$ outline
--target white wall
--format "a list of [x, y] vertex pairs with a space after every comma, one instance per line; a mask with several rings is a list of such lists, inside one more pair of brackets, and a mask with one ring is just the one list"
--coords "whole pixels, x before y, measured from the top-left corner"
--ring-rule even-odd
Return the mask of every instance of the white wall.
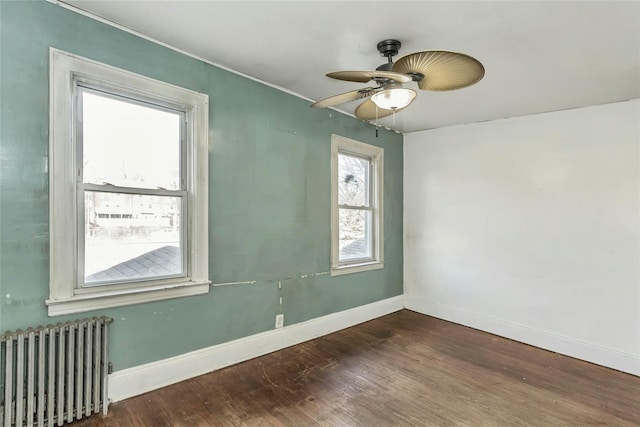
[[632, 101], [406, 134], [404, 152], [405, 306], [414, 310], [638, 375], [640, 366], [640, 99]]

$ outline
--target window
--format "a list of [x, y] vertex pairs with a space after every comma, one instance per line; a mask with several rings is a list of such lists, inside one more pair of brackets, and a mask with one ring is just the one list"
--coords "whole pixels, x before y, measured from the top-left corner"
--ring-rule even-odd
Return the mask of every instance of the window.
[[382, 188], [383, 178], [383, 150], [384, 149], [332, 134], [332, 275], [351, 273], [383, 267], [383, 243], [382, 210], [383, 194]]
[[50, 316], [204, 293], [209, 291], [207, 230], [208, 107], [207, 96], [59, 51], [50, 49], [50, 297], [47, 301]]

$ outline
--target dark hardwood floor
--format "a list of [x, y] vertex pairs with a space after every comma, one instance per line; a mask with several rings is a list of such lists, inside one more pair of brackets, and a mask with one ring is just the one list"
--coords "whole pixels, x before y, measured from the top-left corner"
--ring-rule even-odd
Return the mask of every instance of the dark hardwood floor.
[[406, 310], [393, 314], [317, 339], [111, 405], [107, 418], [98, 416], [75, 423], [75, 427], [124, 426], [475, 426], [640, 426], [640, 378]]

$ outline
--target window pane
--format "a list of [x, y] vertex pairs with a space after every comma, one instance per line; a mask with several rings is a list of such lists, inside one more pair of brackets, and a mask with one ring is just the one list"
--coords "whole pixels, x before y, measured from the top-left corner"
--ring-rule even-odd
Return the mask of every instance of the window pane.
[[82, 90], [83, 177], [84, 183], [103, 184], [108, 183], [117, 186], [148, 188], [180, 189], [180, 114], [132, 103], [125, 100], [101, 95]]
[[342, 154], [338, 154], [338, 202], [340, 205], [361, 206], [369, 206], [369, 179], [370, 161], [363, 158]]
[[89, 286], [101, 283], [132, 281], [165, 277], [184, 276], [180, 227], [181, 197], [157, 196], [85, 191], [85, 284]]
[[339, 209], [339, 261], [345, 261], [372, 258], [371, 225], [371, 211], [351, 209]]

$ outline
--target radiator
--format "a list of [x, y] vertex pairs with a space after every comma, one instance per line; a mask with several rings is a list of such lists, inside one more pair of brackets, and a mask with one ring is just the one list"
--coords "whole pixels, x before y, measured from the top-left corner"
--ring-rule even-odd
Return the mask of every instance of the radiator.
[[107, 375], [109, 370], [108, 353], [108, 326], [112, 318], [102, 317], [21, 330], [0, 334], [0, 384], [4, 385], [0, 390], [0, 426], [6, 427], [39, 426], [59, 426], [101, 411], [105, 415], [108, 407], [107, 390]]

